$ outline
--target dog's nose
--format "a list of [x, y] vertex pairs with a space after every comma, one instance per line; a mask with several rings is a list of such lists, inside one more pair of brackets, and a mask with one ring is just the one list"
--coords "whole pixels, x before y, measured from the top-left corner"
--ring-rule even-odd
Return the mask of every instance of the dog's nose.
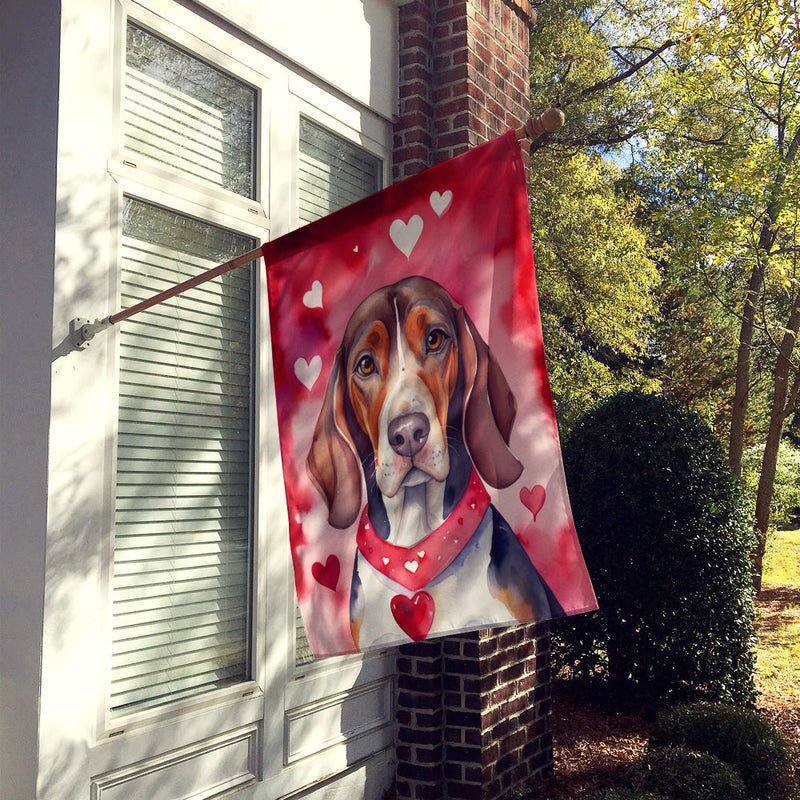
[[413, 458], [422, 448], [427, 440], [430, 430], [430, 424], [425, 414], [418, 412], [413, 412], [396, 417], [389, 425], [388, 432], [389, 443], [394, 451], [404, 457]]

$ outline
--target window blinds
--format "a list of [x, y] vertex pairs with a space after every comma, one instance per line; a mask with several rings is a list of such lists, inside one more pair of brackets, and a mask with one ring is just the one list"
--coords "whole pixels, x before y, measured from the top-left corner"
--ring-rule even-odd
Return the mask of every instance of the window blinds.
[[[120, 327], [120, 370], [114, 558], [111, 702], [112, 714], [156, 705], [249, 678], [251, 520], [252, 406], [251, 264], [139, 314]], [[122, 299], [123, 308], [254, 247], [251, 239], [134, 199], [126, 199], [123, 218]]]
[[[118, 435], [117, 440], [110, 702], [112, 717], [190, 696], [250, 678], [252, 455], [253, 382], [252, 265], [238, 269], [137, 315], [120, 326]], [[144, 157], [139, 165], [143, 174], [153, 165], [171, 171], [179, 181], [203, 181], [217, 193], [216, 205], [225, 208], [226, 192], [255, 196], [256, 93], [253, 88], [129, 21], [126, 39], [126, 66], [122, 114], [125, 154]], [[125, 197], [122, 229], [121, 306], [125, 308], [254, 247], [253, 239], [140, 200]]]
[[299, 196], [299, 217], [304, 222], [310, 222], [374, 193], [381, 188], [381, 161], [375, 156], [308, 119], [300, 117]]
[[124, 115], [124, 145], [127, 152], [143, 155], [152, 160], [179, 170], [185, 175], [248, 197], [254, 197], [255, 111], [256, 91], [223, 72], [183, 51], [130, 22], [127, 33]]
[[[298, 198], [300, 219], [306, 224], [378, 191], [382, 186], [382, 164], [380, 159], [305, 117], [301, 117], [299, 128]], [[296, 608], [296, 638], [295, 657], [298, 665], [314, 661], [306, 636], [298, 608]]]

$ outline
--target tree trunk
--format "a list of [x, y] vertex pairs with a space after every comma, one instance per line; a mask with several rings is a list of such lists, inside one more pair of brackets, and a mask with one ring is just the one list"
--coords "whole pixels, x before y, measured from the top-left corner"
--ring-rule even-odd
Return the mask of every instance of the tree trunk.
[[741, 466], [744, 444], [744, 435], [750, 380], [750, 362], [753, 336], [755, 325], [756, 302], [762, 288], [764, 278], [765, 264], [760, 257], [749, 279], [745, 298], [737, 354], [734, 395], [730, 431], [728, 460], [731, 471], [737, 479], [741, 477]]
[[[797, 373], [791, 362], [791, 356], [793, 352], [800, 322], [800, 296], [794, 298], [794, 303], [779, 350], [775, 370], [769, 427], [762, 462], [756, 499], [755, 524], [757, 539], [756, 549], [753, 558], [753, 582], [756, 592], [760, 592], [763, 572], [763, 563], [770, 517], [770, 507], [773, 495], [779, 447], [786, 418], [794, 410], [800, 385]], [[789, 384], [794, 372], [794, 380]]]
[[738, 479], [741, 475], [741, 464], [744, 442], [744, 434], [750, 382], [750, 364], [753, 335], [755, 323], [756, 303], [762, 289], [767, 262], [776, 238], [775, 226], [781, 207], [780, 196], [789, 168], [794, 162], [800, 150], [800, 126], [795, 131], [789, 146], [781, 154], [781, 165], [772, 182], [769, 200], [759, 234], [756, 257], [757, 263], [749, 280], [745, 297], [737, 355], [735, 389], [730, 430], [728, 462], [732, 472]]

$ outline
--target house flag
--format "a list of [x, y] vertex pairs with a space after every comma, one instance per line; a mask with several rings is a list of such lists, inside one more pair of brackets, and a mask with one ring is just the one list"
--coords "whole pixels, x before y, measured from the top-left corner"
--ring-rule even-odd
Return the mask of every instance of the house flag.
[[513, 131], [265, 245], [279, 432], [297, 597], [309, 644], [316, 657], [361, 651], [479, 628], [542, 620], [597, 608], [571, 516], [543, 350], [534, 274], [524, 165], [515, 135]]

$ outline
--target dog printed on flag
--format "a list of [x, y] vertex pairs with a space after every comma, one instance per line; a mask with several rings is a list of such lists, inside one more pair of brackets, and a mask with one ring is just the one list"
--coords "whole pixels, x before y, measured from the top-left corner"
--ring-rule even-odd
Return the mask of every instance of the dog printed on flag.
[[524, 168], [513, 131], [264, 246], [267, 268], [279, 430], [297, 596], [309, 643], [316, 657], [356, 652], [480, 628], [543, 620], [597, 608], [572, 522], [544, 356], [536, 295]]

